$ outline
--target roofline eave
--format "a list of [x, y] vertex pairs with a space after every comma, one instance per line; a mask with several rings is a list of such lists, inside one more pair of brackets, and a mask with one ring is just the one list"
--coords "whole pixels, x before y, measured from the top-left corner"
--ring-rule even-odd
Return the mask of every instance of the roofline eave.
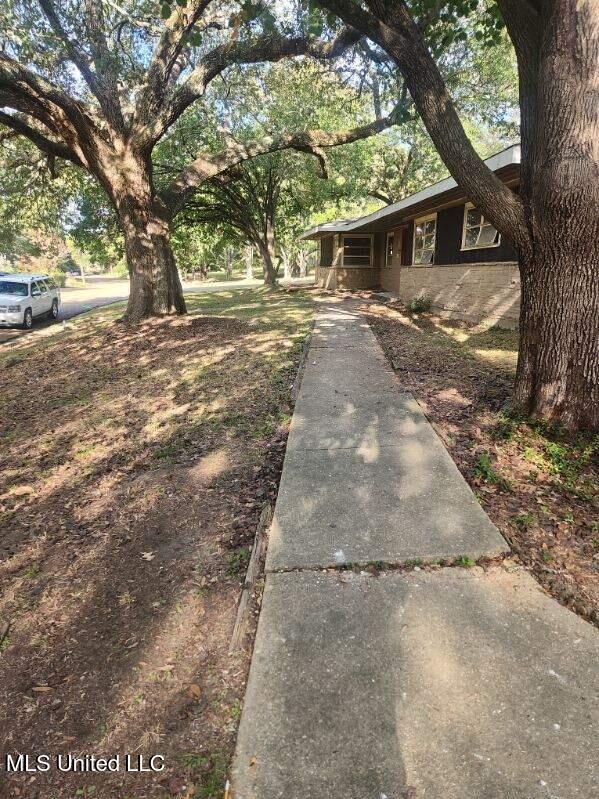
[[[448, 177], [409, 196], [395, 203], [385, 206], [377, 211], [356, 219], [321, 224], [310, 229], [300, 236], [300, 240], [311, 238], [317, 239], [325, 235], [363, 230], [367, 226], [379, 222], [387, 217], [403, 211], [458, 187], [457, 183], [454, 178]], [[483, 160], [491, 171], [495, 172], [506, 167], [519, 165], [521, 160], [521, 149], [520, 144], [515, 144]]]

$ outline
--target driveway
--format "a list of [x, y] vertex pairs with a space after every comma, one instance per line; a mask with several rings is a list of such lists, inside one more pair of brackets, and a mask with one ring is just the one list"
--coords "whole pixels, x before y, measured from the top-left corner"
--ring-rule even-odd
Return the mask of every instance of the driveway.
[[[58, 321], [64, 321], [94, 308], [127, 299], [129, 292], [129, 279], [112, 278], [107, 276], [89, 276], [86, 280], [86, 287], [74, 288], [69, 287], [61, 289], [61, 303]], [[263, 283], [260, 279], [223, 282], [203, 282], [195, 281], [185, 282], [183, 286], [185, 293], [209, 293], [227, 290], [260, 287]], [[31, 334], [37, 330], [44, 329], [56, 323], [47, 319], [36, 320], [32, 331], [26, 331], [13, 328], [0, 328], [0, 344]], [[280, 281], [284, 285], [300, 286], [313, 284], [313, 277], [284, 280]]]

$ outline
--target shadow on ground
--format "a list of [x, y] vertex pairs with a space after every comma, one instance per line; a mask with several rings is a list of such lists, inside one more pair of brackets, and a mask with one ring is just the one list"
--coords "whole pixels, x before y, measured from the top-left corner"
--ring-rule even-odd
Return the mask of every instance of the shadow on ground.
[[81, 319], [65, 334], [12, 348], [0, 362], [3, 410], [0, 433], [9, 455], [0, 468], [0, 619], [11, 623], [0, 657], [2, 751], [28, 753], [165, 754], [168, 770], [158, 775], [26, 775], [8, 783], [15, 796], [72, 797], [77, 790], [88, 796], [180, 796], [194, 784], [200, 797], [220, 796], [237, 724], [247, 664], [247, 652], [230, 658], [227, 653], [242, 579], [258, 517], [264, 502], [275, 497], [291, 408], [291, 388], [312, 311], [311, 302], [299, 294], [290, 296], [257, 291], [191, 297], [192, 317], [153, 320], [133, 329], [116, 323], [118, 308]]

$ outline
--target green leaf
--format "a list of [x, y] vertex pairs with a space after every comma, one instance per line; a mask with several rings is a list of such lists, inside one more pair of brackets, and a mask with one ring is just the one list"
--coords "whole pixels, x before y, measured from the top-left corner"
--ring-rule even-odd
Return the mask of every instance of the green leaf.
[[323, 17], [318, 10], [313, 9], [310, 13], [308, 23], [309, 32], [311, 36], [317, 37], [321, 36], [323, 32], [324, 28], [324, 21]]
[[264, 28], [266, 31], [271, 32], [275, 30], [276, 26], [276, 18], [272, 12], [268, 9], [266, 9], [261, 13], [261, 18], [263, 22]]
[[171, 8], [169, 4], [167, 3], [163, 3], [160, 8], [161, 16], [165, 20], [169, 18], [171, 14]]
[[261, 11], [261, 7], [259, 3], [257, 3], [252, 0], [245, 0], [241, 5], [241, 13], [246, 22], [249, 22], [255, 19], [259, 15]]

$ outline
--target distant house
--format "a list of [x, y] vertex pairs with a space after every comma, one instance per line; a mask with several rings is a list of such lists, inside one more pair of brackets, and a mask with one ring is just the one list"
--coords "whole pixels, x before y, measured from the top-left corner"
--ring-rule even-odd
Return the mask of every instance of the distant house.
[[[465, 197], [453, 178], [447, 178], [402, 200], [363, 217], [321, 224], [301, 236], [320, 240], [320, 260], [316, 272], [317, 285], [331, 289], [379, 288], [398, 295], [407, 302], [418, 296], [429, 296], [434, 310], [444, 315], [475, 322], [486, 320], [509, 327], [517, 327], [520, 290], [516, 251]], [[518, 191], [520, 165], [520, 145], [514, 145], [488, 158], [485, 162], [506, 185]]]

